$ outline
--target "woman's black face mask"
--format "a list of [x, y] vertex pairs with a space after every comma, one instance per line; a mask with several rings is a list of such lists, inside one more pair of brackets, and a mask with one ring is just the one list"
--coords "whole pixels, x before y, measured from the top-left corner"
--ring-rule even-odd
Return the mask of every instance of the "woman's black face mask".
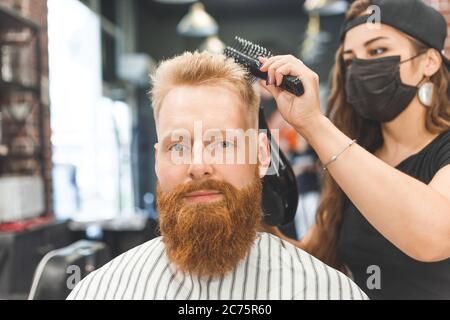
[[401, 56], [392, 56], [383, 58], [366, 60], [360, 59], [354, 59], [346, 71], [346, 87], [347, 101], [355, 110], [359, 115], [365, 119], [381, 122], [388, 122], [394, 119], [407, 108], [410, 103], [417, 94], [418, 88], [402, 83], [400, 76], [400, 64], [413, 60], [423, 53], [421, 53], [407, 60], [401, 61]]

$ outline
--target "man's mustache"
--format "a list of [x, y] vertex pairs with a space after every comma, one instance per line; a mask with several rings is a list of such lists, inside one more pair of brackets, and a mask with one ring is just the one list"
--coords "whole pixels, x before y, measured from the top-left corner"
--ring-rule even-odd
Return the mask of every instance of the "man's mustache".
[[180, 185], [174, 189], [171, 193], [175, 197], [180, 198], [185, 197], [192, 193], [204, 190], [211, 191], [216, 191], [224, 194], [230, 191], [235, 192], [238, 190], [234, 186], [229, 183], [223, 181], [219, 181], [214, 179], [206, 179], [208, 180], [195, 181], [191, 181], [187, 183]]

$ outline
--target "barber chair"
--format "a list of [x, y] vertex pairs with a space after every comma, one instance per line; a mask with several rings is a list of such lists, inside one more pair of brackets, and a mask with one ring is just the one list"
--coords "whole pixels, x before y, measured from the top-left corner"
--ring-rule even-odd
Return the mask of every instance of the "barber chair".
[[31, 300], [65, 300], [77, 283], [93, 271], [101, 267], [109, 261], [111, 257], [108, 247], [104, 243], [82, 240], [61, 249], [54, 250], [45, 255], [37, 267], [28, 299]]

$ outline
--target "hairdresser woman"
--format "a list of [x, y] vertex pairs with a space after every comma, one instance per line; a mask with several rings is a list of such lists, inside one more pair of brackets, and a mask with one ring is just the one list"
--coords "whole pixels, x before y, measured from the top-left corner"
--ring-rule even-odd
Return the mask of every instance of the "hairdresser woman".
[[[320, 113], [318, 76], [293, 56], [279, 56], [261, 60], [264, 64], [261, 70], [269, 72], [269, 85], [262, 83], [273, 95], [283, 116], [314, 148], [325, 168], [323, 195], [315, 227], [299, 245], [326, 263], [353, 276], [356, 283], [373, 299], [450, 299], [450, 62], [441, 54], [447, 33], [446, 23], [442, 15], [419, 0], [356, 0], [348, 12], [332, 78], [327, 117]], [[287, 74], [298, 76], [304, 84], [306, 93], [301, 97], [296, 97], [276, 87]], [[381, 26], [368, 25], [371, 4], [377, 5], [381, 11]]]

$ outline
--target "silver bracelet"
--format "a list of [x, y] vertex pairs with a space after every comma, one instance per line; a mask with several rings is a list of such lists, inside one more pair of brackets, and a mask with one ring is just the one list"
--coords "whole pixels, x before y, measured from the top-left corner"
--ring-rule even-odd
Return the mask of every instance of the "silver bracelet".
[[329, 162], [324, 165], [323, 168], [324, 171], [327, 171], [328, 166], [333, 163], [337, 161], [338, 157], [341, 155], [354, 144], [358, 141], [357, 140], [353, 140], [340, 152], [332, 157]]

